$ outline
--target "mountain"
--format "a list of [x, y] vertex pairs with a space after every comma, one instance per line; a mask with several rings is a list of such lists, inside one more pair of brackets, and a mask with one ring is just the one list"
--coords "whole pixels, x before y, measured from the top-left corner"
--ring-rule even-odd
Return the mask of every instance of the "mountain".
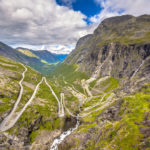
[[[129, 15], [122, 16], [119, 16], [106, 19], [102, 22], [94, 32], [93, 35], [82, 37], [77, 43], [76, 49], [65, 59], [65, 61], [54, 70], [53, 74], [59, 83], [70, 87], [70, 91], [71, 89], [77, 97], [81, 94], [79, 98], [81, 102], [79, 116], [81, 116], [81, 124], [79, 128], [62, 142], [59, 146], [59, 150], [68, 149], [90, 149], [94, 150], [111, 149], [120, 149], [124, 150], [129, 149], [139, 149], [144, 150], [149, 149], [150, 142], [150, 110], [149, 106], [150, 94], [150, 15], [144, 15], [137, 17]], [[82, 98], [83, 95], [88, 98]]]
[[[30, 149], [32, 146], [32, 149], [37, 150], [38, 148], [42, 149], [45, 147], [49, 148], [54, 138], [69, 128], [75, 123], [75, 119], [69, 117], [69, 116], [64, 119], [58, 117], [57, 108], [58, 110], [58, 104], [50, 89], [47, 85], [49, 84], [54, 91], [56, 95], [54, 96], [59, 97], [60, 91], [50, 80], [45, 78], [47, 82], [47, 84], [41, 74], [30, 67], [14, 61], [10, 59], [0, 56], [0, 132], [0, 150], [12, 149], [16, 150], [17, 149], [21, 150], [22, 149]], [[14, 124], [14, 121], [21, 111], [23, 111], [22, 115], [18, 119]], [[30, 100], [29, 106], [25, 108], [25, 104], [27, 104]], [[69, 101], [66, 101], [66, 104], [69, 104]], [[3, 133], [2, 130], [7, 130]], [[22, 85], [22, 91], [20, 89]], [[71, 94], [69, 98], [72, 98]], [[52, 134], [54, 136], [48, 136]], [[40, 141], [41, 145], [38, 144]], [[21, 98], [19, 101], [19, 97]], [[5, 125], [5, 121], [7, 122]], [[7, 125], [10, 124], [11, 126]], [[9, 120], [9, 122], [6, 121]]]
[[30, 57], [35, 57], [39, 59], [40, 59], [40, 61], [44, 62], [47, 63], [45, 62], [50, 63], [55, 63], [60, 62], [59, 58], [58, 58], [50, 52], [46, 50], [32, 50], [24, 48], [20, 48], [22, 47], [16, 49], [18, 50], [18, 51]]
[[[92, 34], [81, 38], [77, 43], [76, 48], [71, 53], [63, 62], [58, 64], [52, 72], [47, 74], [46, 78], [41, 74], [30, 67], [11, 60], [12, 59], [22, 62], [23, 59], [27, 61], [31, 60], [35, 63], [41, 63], [43, 59], [44, 66], [35, 64], [40, 70], [45, 69], [45, 65], [48, 67], [46, 71], [49, 69], [49, 65], [46, 64], [48, 60], [44, 60], [43, 53], [39, 55], [30, 50], [15, 50], [2, 43], [0, 51], [5, 57], [0, 57], [0, 149], [30, 149], [34, 150], [43, 149], [78, 150], [149, 150], [150, 146], [150, 40], [150, 15], [145, 15], [137, 17], [126, 15], [105, 19]], [[4, 58], [10, 54], [11, 59]]]
[[0, 55], [14, 60], [19, 62], [23, 63], [32, 67], [38, 71], [44, 74], [46, 74], [50, 72], [54, 67], [55, 69], [56, 64], [60, 62], [60, 61], [57, 57], [53, 56], [50, 52], [46, 51], [32, 51], [25, 49], [21, 48], [18, 50], [19, 49], [14, 49], [7, 45], [1, 42], [0, 45]]
[[60, 54], [52, 53], [53, 55], [57, 57], [60, 61], [64, 61], [68, 55], [69, 54]]
[[[80, 70], [84, 71], [90, 75], [91, 75], [98, 65], [100, 65], [108, 56], [108, 49], [112, 49], [114, 46], [114, 49], [122, 45], [124, 49], [131, 49], [129, 50], [131, 51], [138, 52], [135, 50], [131, 50], [132, 49], [138, 49], [143, 46], [145, 45], [143, 44], [149, 43], [150, 35], [150, 26], [149, 28], [150, 19], [149, 15], [146, 15], [138, 17], [134, 17], [129, 15], [124, 15], [126, 16], [114, 17], [110, 18], [103, 21], [95, 31], [91, 38], [82, 46], [77, 47], [65, 61], [66, 64], [79, 64]], [[125, 50], [121, 51], [122, 47], [118, 48], [122, 53]], [[102, 53], [106, 55], [102, 55], [99, 53]], [[112, 54], [115, 54], [115, 52], [112, 52]], [[119, 52], [117, 51], [116, 51], [117, 54]], [[103, 56], [103, 58], [99, 57]]]

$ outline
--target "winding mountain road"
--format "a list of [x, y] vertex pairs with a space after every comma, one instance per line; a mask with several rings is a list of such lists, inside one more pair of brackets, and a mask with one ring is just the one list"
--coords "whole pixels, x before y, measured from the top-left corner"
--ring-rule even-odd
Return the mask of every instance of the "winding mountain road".
[[[40, 85], [43, 81], [43, 77], [41, 80], [37, 85], [31, 97], [22, 109], [15, 118], [11, 118], [13, 114], [5, 121], [5, 125], [4, 123], [1, 129], [1, 131], [5, 131], [13, 127], [18, 120], [26, 109], [31, 103], [33, 99], [34, 99], [38, 89]], [[17, 109], [17, 106], [16, 107]]]
[[43, 77], [41, 80], [37, 85], [31, 97], [22, 109], [19, 113], [16, 118], [11, 121], [11, 124], [5, 129], [7, 130], [14, 126], [15, 124], [21, 116], [26, 109], [31, 103], [33, 99], [34, 99], [38, 89], [40, 85], [43, 81]]
[[15, 112], [18, 105], [19, 104], [22, 97], [23, 92], [23, 88], [22, 83], [24, 79], [25, 75], [26, 71], [27, 73], [27, 67], [26, 69], [25, 65], [21, 64], [24, 68], [25, 69], [23, 73], [22, 72], [22, 77], [19, 83], [20, 87], [20, 92], [17, 100], [12, 110], [8, 116], [4, 118], [4, 119], [0, 125], [0, 130], [2, 131], [6, 131], [7, 130], [6, 125], [8, 121], [9, 121], [13, 114]]
[[63, 100], [64, 94], [62, 93], [60, 94], [61, 98], [61, 104], [58, 98], [52, 88], [48, 83], [45, 77], [42, 77], [41, 81], [38, 83], [31, 97], [22, 109], [16, 116], [16, 114], [14, 115], [15, 112], [18, 106], [18, 105], [20, 102], [23, 92], [23, 88], [22, 83], [24, 79], [25, 75], [25, 73], [27, 70], [27, 68], [22, 64], [25, 69], [25, 70], [22, 74], [22, 78], [19, 83], [20, 87], [21, 87], [20, 92], [20, 93], [11, 113], [4, 119], [0, 125], [0, 131], [6, 131], [14, 126], [15, 124], [21, 116], [26, 109], [31, 103], [35, 97], [35, 96], [40, 85], [44, 80], [46, 84], [50, 89], [50, 90], [56, 99], [58, 103], [58, 113], [59, 117], [64, 117], [65, 113], [64, 114]]
[[[68, 136], [75, 130], [78, 128], [79, 124], [79, 119], [80, 117], [84, 117], [89, 115], [92, 113], [104, 108], [110, 104], [112, 103], [112, 101], [111, 99], [106, 102], [103, 102], [103, 105], [96, 109], [96, 110], [86, 113], [79, 115], [75, 115], [66, 107], [64, 97], [64, 93], [61, 93], [60, 96], [60, 101], [54, 91], [47, 81], [48, 80], [44, 77], [42, 77], [41, 81], [38, 83], [31, 97], [18, 114], [15, 112], [22, 97], [23, 92], [23, 88], [22, 83], [25, 77], [25, 72], [26, 74], [27, 68], [24, 66], [26, 65], [21, 64], [24, 68], [25, 69], [23, 73], [22, 74], [22, 78], [19, 83], [20, 87], [20, 92], [16, 102], [12, 110], [8, 116], [4, 119], [0, 125], [0, 130], [1, 132], [6, 131], [14, 126], [15, 124], [21, 116], [26, 109], [31, 103], [35, 97], [40, 85], [41, 85], [44, 80], [46, 84], [49, 88], [52, 93], [53, 97], [54, 96], [58, 103], [58, 116], [60, 117], [64, 117], [65, 115], [64, 108], [71, 116], [76, 118], [77, 120], [76, 126], [73, 128], [72, 128], [65, 132], [63, 132], [59, 138], [55, 139], [50, 149], [53, 150], [57, 150], [59, 144]], [[102, 97], [100, 101], [94, 105], [84, 109], [84, 111], [88, 111], [97, 106], [102, 102], [107, 93], [105, 93]], [[87, 97], [81, 96], [80, 94], [78, 95], [75, 91], [71, 89], [71, 90], [73, 94], [74, 95], [79, 98], [81, 104], [81, 99], [83, 100], [85, 97], [87, 101]], [[88, 92], [88, 96], [89, 94], [91, 99], [92, 98], [93, 98], [92, 94]], [[88, 86], [82, 86], [88, 91]], [[144, 62], [140, 65], [139, 70], [144, 63]], [[136, 70], [135, 73], [139, 71], [137, 70]], [[80, 110], [80, 107], [79, 108]]]
[[92, 111], [87, 113], [82, 114], [77, 116], [75, 115], [71, 112], [70, 111], [66, 106], [65, 103], [64, 98], [64, 94], [62, 98], [63, 98], [63, 104], [65, 109], [72, 117], [77, 118], [82, 118], [87, 116], [93, 113], [94, 112], [98, 111], [106, 107], [112, 103], [113, 102], [114, 102], [112, 99], [112, 98], [114, 95], [114, 93], [113, 93], [108, 97], [106, 101], [102, 102], [104, 98], [108, 93], [105, 93], [102, 97], [100, 101], [96, 104], [90, 107], [86, 108], [85, 109], [84, 111], [92, 110], [91, 109], [96, 107], [101, 104], [103, 105], [101, 106], [95, 110]]
[[[57, 100], [58, 104], [58, 113], [59, 117], [64, 117], [64, 113], [63, 104], [62, 106], [57, 96], [52, 88], [47, 81], [45, 77], [44, 76], [44, 80], [46, 84], [49, 88], [56, 100]], [[62, 98], [62, 95], [61, 96]]]

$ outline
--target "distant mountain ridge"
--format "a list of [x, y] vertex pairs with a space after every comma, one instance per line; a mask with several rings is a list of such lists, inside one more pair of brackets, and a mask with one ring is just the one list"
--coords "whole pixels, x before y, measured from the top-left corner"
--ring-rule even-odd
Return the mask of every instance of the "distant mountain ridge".
[[[48, 63], [53, 63], [60, 62], [59, 58], [58, 58], [50, 52], [46, 50], [32, 50], [25, 48], [20, 47], [15, 49], [19, 50], [18, 51], [24, 54], [29, 56], [30, 55], [31, 55], [30, 58], [31, 56], [34, 57], [38, 58], [42, 61], [43, 60]], [[27, 52], [29, 53], [26, 53]]]
[[60, 61], [59, 59], [48, 51], [44, 50], [45, 51], [35, 51], [23, 48], [19, 48], [19, 51], [18, 49], [14, 49], [11, 47], [1, 42], [0, 43], [0, 54], [1, 56], [9, 58], [18, 62], [20, 62], [24, 64], [28, 65], [32, 67], [36, 70], [44, 74], [48, 74]]

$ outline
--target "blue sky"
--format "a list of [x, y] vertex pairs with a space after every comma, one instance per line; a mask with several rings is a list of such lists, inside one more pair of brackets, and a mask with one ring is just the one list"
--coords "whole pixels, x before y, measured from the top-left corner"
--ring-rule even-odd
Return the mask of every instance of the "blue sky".
[[102, 8], [101, 7], [96, 1], [92, 0], [78, 0], [74, 1], [70, 4], [68, 5], [67, 1], [66, 3], [62, 0], [56, 0], [56, 2], [60, 5], [66, 6], [71, 8], [72, 9], [76, 11], [80, 11], [88, 17], [91, 17], [97, 14], [101, 11]]
[[1, 32], [0, 37], [0, 41], [5, 43], [15, 48], [20, 46], [38, 50], [46, 49], [52, 52], [59, 53], [70, 53], [75, 46], [79, 38], [87, 34], [91, 34], [104, 19], [109, 17], [127, 14], [137, 16], [145, 14], [150, 14], [150, 0], [10, 0], [1, 0], [0, 7], [0, 30]]
[[88, 17], [84, 20], [88, 23], [86, 24], [91, 24], [91, 20], [90, 22], [89, 18], [97, 14], [99, 14], [102, 9], [101, 5], [100, 5], [94, 0], [74, 0], [72, 1], [70, 0], [68, 4], [68, 0], [56, 0], [57, 4], [61, 5], [59, 6], [64, 6], [69, 7], [69, 8], [74, 10], [75, 11], [79, 11]]

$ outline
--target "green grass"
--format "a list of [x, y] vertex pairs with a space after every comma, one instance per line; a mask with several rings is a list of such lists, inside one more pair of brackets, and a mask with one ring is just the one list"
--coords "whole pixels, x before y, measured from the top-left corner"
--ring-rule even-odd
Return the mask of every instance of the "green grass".
[[25, 49], [27, 50], [22, 49], [18, 49], [18, 51], [25, 55], [29, 57], [33, 57], [38, 58], [38, 56], [37, 56], [31, 52], [32, 51]]
[[78, 79], [79, 80], [83, 79], [87, 79], [89, 78], [85, 75], [86, 74], [78, 71], [77, 72], [77, 67], [78, 66], [74, 65], [60, 64], [54, 71], [52, 75], [57, 76], [55, 77], [60, 77], [60, 78], [64, 77], [67, 82], [72, 83]]
[[18, 96], [14, 95], [10, 98], [5, 98], [1, 99], [3, 103], [1, 103], [0, 108], [0, 114], [1, 116], [13, 107], [15, 100], [16, 102], [17, 97]]
[[90, 88], [93, 88], [94, 87], [96, 83], [99, 79], [95, 80], [94, 81], [90, 83]]
[[80, 83], [82, 79], [88, 79], [88, 77], [85, 73], [78, 71], [77, 72], [78, 66], [76, 65], [71, 65], [63, 64], [59, 64], [52, 74], [50, 76], [51, 80], [53, 78], [51, 77], [56, 77], [58, 82], [59, 82], [60, 86], [63, 87], [67, 85], [64, 82], [64, 81], [68, 83], [68, 84], [72, 84], [79, 92], [84, 93], [84, 91], [82, 87], [81, 88], [81, 83]]
[[96, 126], [98, 124], [94, 123], [90, 123], [92, 124], [84, 124], [80, 126], [78, 130], [80, 130], [80, 133], [88, 132], [88, 130]]
[[[145, 136], [141, 133], [140, 132], [139, 128], [140, 126], [142, 127], [144, 125], [138, 125], [134, 122], [138, 122], [139, 123], [144, 120], [145, 112], [150, 112], [149, 108], [150, 96], [150, 95], [149, 95], [142, 93], [138, 93], [134, 95], [132, 96], [134, 97], [126, 97], [122, 100], [124, 100], [124, 103], [121, 109], [124, 111], [124, 107], [126, 107], [126, 108], [125, 112], [121, 112], [123, 113], [123, 116], [121, 120], [117, 122], [113, 125], [113, 130], [106, 130], [108, 128], [104, 127], [103, 131], [103, 135], [106, 137], [106, 131], [107, 131], [108, 138], [105, 138], [99, 142], [100, 146], [103, 145], [104, 140], [108, 142], [107, 143], [108, 145], [104, 145], [108, 148], [112, 147], [111, 146], [111, 145], [115, 145], [117, 150], [118, 149], [120, 148], [123, 149], [137, 149], [137, 150], [139, 149], [138, 146], [140, 142], [144, 137]], [[112, 141], [109, 146], [109, 144], [110, 141]], [[111, 135], [111, 138], [108, 137]], [[113, 138], [114, 139], [116, 140], [113, 141]]]
[[[0, 77], [0, 79], [2, 83], [0, 86], [0, 94], [2, 97], [0, 101], [1, 101], [0, 110], [0, 115], [2, 116], [9, 111], [10, 111], [17, 99], [19, 92], [20, 89], [19, 82], [22, 77], [21, 78], [21, 74], [24, 70], [23, 66], [18, 63], [15, 62], [11, 60], [0, 56], [0, 62], [4, 63], [4, 65], [0, 65], [3, 69], [4, 71], [4, 75]], [[5, 74], [5, 70], [7, 71], [11, 71], [10, 74], [11, 74], [9, 77], [9, 74]], [[12, 66], [6, 66], [7, 64], [10, 65], [14, 65]], [[13, 73], [13, 77], [12, 75]]]
[[20, 64], [8, 58], [0, 56], [0, 62], [7, 63], [5, 64], [17, 65], [17, 66], [20, 65]]
[[106, 87], [104, 91], [106, 93], [119, 87], [119, 82], [115, 79], [112, 77], [109, 78], [101, 82], [99, 86], [102, 88]]
[[93, 98], [89, 101], [84, 103], [85, 104], [81, 107], [84, 108], [89, 107], [97, 103], [101, 100], [102, 96], [98, 96], [100, 97]]
[[[38, 134], [43, 130], [51, 131], [53, 130], [62, 128], [63, 124], [63, 122], [61, 118], [58, 118], [57, 110], [58, 106], [57, 100], [54, 97], [49, 89], [45, 83], [44, 81], [42, 84], [41, 84], [35, 99], [33, 99], [32, 104], [29, 106], [27, 108], [20, 118], [16, 124], [13, 128], [9, 130], [9, 132], [17, 135], [18, 133], [19, 135], [20, 128], [29, 128], [30, 126], [36, 124], [34, 125], [38, 128], [35, 130], [30, 133], [31, 142], [33, 142]], [[38, 123], [37, 124], [35, 123], [40, 117], [41, 119], [42, 120]], [[26, 86], [25, 90], [29, 89]], [[42, 101], [38, 101], [41, 99]], [[59, 92], [58, 90], [57, 93]], [[27, 92], [26, 95], [27, 97]], [[23, 100], [25, 99], [24, 97]], [[24, 103], [23, 101], [22, 104]], [[33, 114], [35, 115], [30, 115]], [[28, 92], [30, 92], [29, 90]], [[38, 99], [39, 97], [40, 99]]]
[[25, 74], [25, 76], [24, 81], [28, 82], [34, 85], [37, 85], [40, 81], [42, 77], [42, 75], [29, 67], [27, 67], [28, 70]]
[[[92, 137], [89, 141], [88, 140], [86, 146], [86, 150], [99, 149], [110, 149], [120, 150], [118, 149], [127, 150], [136, 150], [143, 149], [142, 145], [140, 145], [140, 144], [144, 138], [144, 133], [143, 135], [140, 131], [140, 127], [144, 128], [148, 128], [148, 126], [143, 125], [142, 122], [143, 122], [146, 115], [146, 114], [150, 113], [150, 93], [146, 93], [148, 91], [150, 92], [150, 90], [142, 88], [141, 92], [131, 95], [128, 96], [123, 98], [123, 103], [119, 111], [120, 113], [121, 119], [117, 121], [112, 122], [112, 124], [108, 122], [103, 122], [103, 125], [99, 126], [98, 124], [94, 125], [93, 135], [95, 135], [93, 139]], [[101, 112], [97, 112], [85, 118], [84, 117], [84, 121], [89, 122], [93, 122], [92, 124], [97, 123], [102, 121], [98, 120], [97, 116], [102, 112], [105, 110], [106, 109], [102, 110], [101, 111]], [[90, 126], [91, 125], [86, 123], [86, 124], [81, 125], [78, 132], [88, 132], [88, 126]], [[96, 140], [98, 139], [94, 139], [97, 134], [97, 137], [100, 132], [99, 141]], [[149, 149], [149, 144], [145, 145], [147, 150]], [[112, 104], [110, 105], [112, 106], [116, 104], [116, 103]]]

